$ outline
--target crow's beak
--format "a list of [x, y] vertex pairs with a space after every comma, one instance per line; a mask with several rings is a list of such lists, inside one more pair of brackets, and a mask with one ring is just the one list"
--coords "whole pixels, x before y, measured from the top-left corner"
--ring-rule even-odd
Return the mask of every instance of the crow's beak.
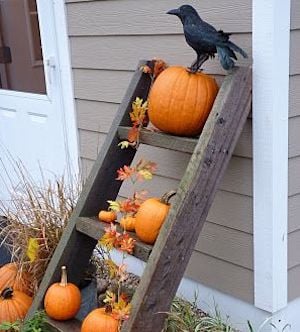
[[167, 13], [167, 14], [179, 16], [180, 14], [180, 10], [178, 9], [171, 9], [173, 10], [169, 10]]

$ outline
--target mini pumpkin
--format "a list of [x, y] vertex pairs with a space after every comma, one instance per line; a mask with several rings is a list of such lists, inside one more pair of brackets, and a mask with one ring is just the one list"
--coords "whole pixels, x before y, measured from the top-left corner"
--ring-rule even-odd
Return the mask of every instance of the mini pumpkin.
[[110, 223], [114, 222], [117, 218], [117, 216], [116, 212], [109, 210], [111, 211], [101, 210], [98, 215], [99, 220], [105, 222]]
[[129, 231], [135, 231], [135, 227], [136, 217], [131, 215], [127, 215], [127, 216], [121, 218], [120, 223], [121, 226], [124, 230]]
[[31, 296], [32, 294], [29, 288], [30, 284], [30, 278], [28, 274], [24, 272], [20, 273], [19, 273], [17, 264], [15, 263], [9, 263], [7, 264], [6, 264], [0, 268], [0, 292], [2, 292], [5, 288], [10, 287], [17, 291], [25, 292], [26, 294]]
[[0, 324], [7, 322], [12, 323], [18, 320], [24, 319], [32, 303], [32, 298], [26, 294], [20, 291], [14, 290], [10, 287], [4, 289], [1, 293], [0, 298]]
[[76, 315], [80, 308], [81, 300], [81, 294], [79, 288], [75, 285], [67, 282], [67, 271], [65, 266], [62, 266], [61, 271], [61, 281], [57, 283], [52, 284], [48, 289], [45, 296], [44, 303], [45, 310], [48, 316], [56, 320], [62, 321], [67, 320], [72, 318]]
[[218, 91], [218, 87], [215, 79], [211, 76], [200, 72], [194, 73], [190, 73], [184, 67], [172, 66], [162, 72], [155, 81], [151, 89], [149, 96], [149, 108], [148, 113], [150, 121], [160, 130], [168, 133], [180, 136], [194, 136], [200, 134], [212, 107]]
[[105, 310], [107, 309], [103, 308], [98, 308], [100, 309], [95, 309], [89, 313], [82, 323], [81, 332], [118, 332], [119, 325], [119, 321], [112, 317], [110, 313]]
[[143, 202], [135, 216], [136, 216], [135, 229], [137, 236], [144, 242], [150, 244], [154, 243], [159, 233], [159, 231], [169, 211], [170, 206], [169, 199], [177, 193], [174, 191], [170, 191], [162, 196], [161, 198], [150, 198]]

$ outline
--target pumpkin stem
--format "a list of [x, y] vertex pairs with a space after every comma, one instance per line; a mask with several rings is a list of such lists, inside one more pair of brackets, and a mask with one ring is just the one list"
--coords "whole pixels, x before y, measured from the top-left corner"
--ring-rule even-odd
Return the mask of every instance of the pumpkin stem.
[[10, 287], [8, 287], [4, 289], [1, 293], [1, 297], [4, 299], [11, 299], [13, 296], [13, 289]]
[[112, 306], [110, 305], [106, 305], [105, 308], [105, 313], [107, 314], [111, 314], [112, 312]]
[[61, 279], [60, 286], [66, 287], [67, 285], [68, 280], [67, 279], [67, 270], [66, 266], [62, 266], [61, 269]]
[[177, 192], [175, 190], [171, 190], [173, 191], [170, 191], [166, 193], [161, 197], [160, 202], [164, 204], [169, 205], [169, 200], [175, 195], [176, 195]]

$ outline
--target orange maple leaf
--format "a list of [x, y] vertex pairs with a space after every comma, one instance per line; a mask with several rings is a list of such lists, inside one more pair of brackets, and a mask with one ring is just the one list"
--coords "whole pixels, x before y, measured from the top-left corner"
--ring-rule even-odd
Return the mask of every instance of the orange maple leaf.
[[111, 222], [110, 226], [105, 228], [105, 233], [99, 241], [99, 244], [106, 247], [110, 250], [114, 247], [118, 245], [119, 241], [119, 236], [120, 238], [121, 234], [117, 232], [116, 225], [113, 225]]
[[129, 317], [131, 310], [131, 305], [132, 304], [128, 303], [127, 298], [126, 301], [122, 295], [119, 298], [118, 302], [115, 302], [112, 306], [112, 316], [117, 320], [127, 320]]
[[117, 175], [118, 175], [116, 179], [117, 180], [123, 181], [131, 177], [135, 172], [136, 171], [134, 167], [131, 167], [126, 165], [117, 170]]
[[140, 132], [138, 127], [134, 125], [129, 131], [128, 134], [127, 138], [130, 143], [131, 143], [135, 142], [139, 140], [139, 134]]
[[128, 233], [124, 233], [120, 236], [119, 241], [119, 250], [120, 250], [129, 254], [132, 254], [135, 244], [135, 242], [137, 241], [130, 237]]

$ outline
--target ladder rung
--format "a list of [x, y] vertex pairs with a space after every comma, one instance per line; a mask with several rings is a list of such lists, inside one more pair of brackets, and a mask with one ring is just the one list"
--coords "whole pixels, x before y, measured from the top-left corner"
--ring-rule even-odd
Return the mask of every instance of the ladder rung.
[[[146, 129], [142, 129], [140, 135], [140, 143], [143, 143], [149, 145], [168, 149], [182, 152], [191, 153], [193, 152], [196, 145], [198, 141], [198, 138], [193, 138], [174, 136], [170, 135], [160, 132], [154, 132]], [[128, 133], [131, 128], [129, 127], [120, 126], [118, 129], [118, 135], [121, 140], [127, 140]]]
[[[105, 228], [108, 224], [100, 221], [96, 218], [81, 217], [77, 219], [76, 227], [77, 231], [78, 231], [96, 240], [98, 240], [102, 237], [105, 232]], [[152, 250], [153, 246], [144, 243], [139, 240], [134, 232], [128, 232], [132, 238], [136, 239], [135, 247], [132, 255], [146, 262], [147, 261]], [[117, 226], [119, 232], [122, 232], [121, 226]]]
[[81, 328], [81, 324], [78, 320], [74, 319], [66, 321], [56, 321], [49, 318], [47, 318], [47, 324], [51, 332], [80, 332]]

